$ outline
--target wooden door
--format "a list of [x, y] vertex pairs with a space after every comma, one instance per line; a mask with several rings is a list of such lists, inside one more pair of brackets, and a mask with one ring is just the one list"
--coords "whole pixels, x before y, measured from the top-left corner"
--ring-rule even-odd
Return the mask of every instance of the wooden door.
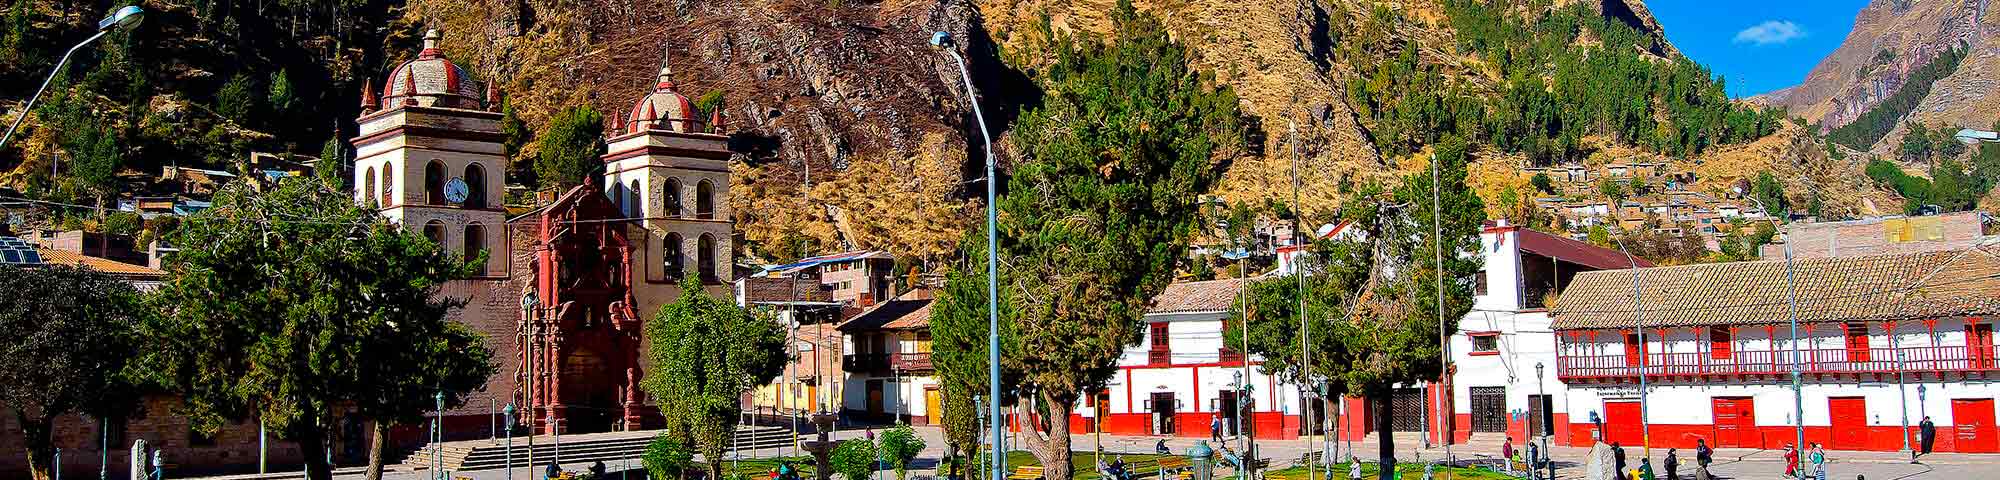
[[1505, 387], [1471, 387], [1469, 391], [1470, 395], [1472, 428], [1472, 432], [1507, 432], [1508, 416], [1505, 401]]
[[1236, 391], [1225, 390], [1220, 392], [1218, 397], [1212, 407], [1221, 417], [1221, 425], [1224, 436], [1234, 436], [1240, 434], [1241, 425]]
[[1830, 424], [1831, 436], [1829, 447], [1839, 450], [1861, 450], [1867, 448], [1868, 434], [1865, 397], [1835, 397], [1829, 399]]
[[874, 379], [866, 381], [866, 409], [868, 414], [872, 416], [879, 416], [884, 415], [884, 386], [882, 381], [878, 379]]
[[1952, 399], [1952, 408], [1955, 451], [1965, 453], [1994, 453], [2000, 445], [1996, 440], [1994, 399]]
[[1973, 369], [1992, 369], [1995, 365], [1995, 351], [1993, 339], [1992, 325], [1988, 324], [1969, 325], [1967, 334], [1968, 356]]
[[1636, 401], [1605, 402], [1605, 431], [1604, 439], [1606, 443], [1617, 442], [1625, 446], [1634, 446], [1639, 445], [1643, 438], [1641, 419], [1641, 404]]
[[1715, 447], [1752, 448], [1757, 447], [1754, 419], [1754, 400], [1747, 397], [1717, 397], [1712, 399], [1712, 406], [1716, 430]]
[[943, 409], [941, 403], [941, 391], [937, 388], [933, 387], [925, 389], [926, 422], [929, 424], [941, 424], [942, 420]]
[[1176, 401], [1174, 392], [1153, 392], [1150, 397], [1149, 404], [1153, 417], [1154, 435], [1173, 435], [1176, 431]]

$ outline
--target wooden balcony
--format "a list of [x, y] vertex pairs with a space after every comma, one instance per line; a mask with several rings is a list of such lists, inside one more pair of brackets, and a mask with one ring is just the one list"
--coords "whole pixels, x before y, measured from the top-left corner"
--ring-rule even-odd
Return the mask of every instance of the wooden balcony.
[[929, 372], [934, 370], [930, 352], [922, 352], [920, 353], [905, 353], [895, 354], [893, 360], [895, 369], [905, 373], [920, 372]]
[[[1642, 368], [1637, 354], [1585, 355], [1558, 355], [1557, 375], [1560, 380], [1607, 380], [1636, 379], [1642, 371], [1649, 378], [1674, 378], [1699, 379], [1790, 374], [1793, 353], [1788, 349], [1773, 351], [1732, 351], [1724, 358], [1715, 358], [1710, 352], [1648, 353]], [[1896, 348], [1874, 347], [1862, 349], [1834, 348], [1800, 349], [1799, 354], [1801, 372], [1807, 374], [1894, 374], [1899, 373], [1932, 374], [2000, 371], [1996, 356], [2000, 351], [1992, 346], [1921, 346]]]
[[1166, 366], [1171, 364], [1171, 350], [1159, 349], [1148, 350], [1148, 366]]

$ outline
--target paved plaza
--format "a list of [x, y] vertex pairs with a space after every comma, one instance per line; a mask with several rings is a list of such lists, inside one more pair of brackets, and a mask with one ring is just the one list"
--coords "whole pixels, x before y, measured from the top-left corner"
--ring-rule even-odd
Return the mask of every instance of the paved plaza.
[[[1946, 479], [2000, 478], [2000, 455], [1957, 454], [1935, 453], [1912, 465], [1907, 453], [1829, 451], [1829, 480], [1851, 480], [1862, 474], [1869, 480]], [[1778, 479], [1783, 467], [1782, 452], [1769, 450], [1717, 449], [1712, 470], [1721, 479]], [[1179, 437], [1075, 435], [1072, 444], [1080, 452], [1090, 451], [1100, 445], [1106, 453], [1153, 453], [1159, 440], [1166, 440], [1168, 448], [1181, 453], [1203, 439]], [[1258, 449], [1278, 468], [1291, 466], [1308, 447], [1306, 440], [1257, 441]], [[945, 449], [941, 429], [921, 426], [915, 428], [928, 444], [917, 463], [925, 468], [911, 471], [912, 480], [935, 474], [930, 468]], [[1444, 447], [1424, 448], [1415, 433], [1397, 434], [1398, 461], [1407, 462], [1440, 458], [1446, 454]], [[1554, 447], [1559, 479], [1581, 479], [1588, 448]], [[1497, 437], [1452, 446], [1453, 459], [1491, 459], [1499, 456], [1500, 444]], [[534, 478], [539, 470], [523, 466], [516, 468], [511, 477], [504, 469], [452, 473], [453, 477], [463, 477], [475, 480], [524, 480]], [[1371, 462], [1379, 450], [1372, 440], [1351, 442], [1356, 456]], [[285, 474], [209, 477], [209, 480], [248, 480], [300, 478], [296, 472]], [[426, 471], [385, 471], [384, 479], [419, 480], [431, 478]], [[613, 477], [629, 462], [631, 478], [643, 478], [637, 458], [626, 462], [607, 462]], [[1692, 477], [1692, 451], [1680, 451], [1684, 463], [1682, 478]], [[336, 472], [339, 479], [363, 478], [361, 468], [344, 468]], [[1644, 454], [1641, 449], [1627, 447], [1628, 459], [1634, 466]], [[855, 438], [864, 435], [863, 429], [836, 432], [836, 438]], [[1664, 448], [1651, 451], [1657, 468], [1667, 452]], [[766, 450], [754, 456], [788, 455], [796, 453], [783, 450]], [[564, 464], [566, 470], [583, 470], [588, 464]], [[1346, 455], [1349, 442], [1340, 442], [1340, 455]], [[893, 472], [884, 472], [885, 478], [893, 478]]]

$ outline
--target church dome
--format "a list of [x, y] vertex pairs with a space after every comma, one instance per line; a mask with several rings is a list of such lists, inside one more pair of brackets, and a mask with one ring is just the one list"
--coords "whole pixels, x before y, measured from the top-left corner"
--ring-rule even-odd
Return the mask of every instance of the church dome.
[[442, 56], [436, 44], [442, 36], [437, 29], [428, 30], [423, 39], [424, 47], [417, 58], [403, 64], [392, 71], [382, 89], [382, 105], [386, 108], [411, 104], [425, 106], [467, 109], [480, 109], [484, 87], [465, 70]]
[[635, 103], [629, 114], [626, 127], [626, 131], [637, 132], [648, 130], [659, 130], [679, 132], [692, 132], [699, 131], [696, 118], [697, 112], [690, 98], [675, 91], [671, 76], [671, 68], [663, 64], [659, 71], [654, 90]]

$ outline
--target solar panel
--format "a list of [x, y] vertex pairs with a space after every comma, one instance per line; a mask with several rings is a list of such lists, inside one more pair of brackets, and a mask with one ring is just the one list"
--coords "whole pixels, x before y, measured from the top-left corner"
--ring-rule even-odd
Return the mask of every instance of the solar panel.
[[11, 264], [40, 264], [44, 261], [33, 246], [14, 237], [0, 237], [0, 263]]

